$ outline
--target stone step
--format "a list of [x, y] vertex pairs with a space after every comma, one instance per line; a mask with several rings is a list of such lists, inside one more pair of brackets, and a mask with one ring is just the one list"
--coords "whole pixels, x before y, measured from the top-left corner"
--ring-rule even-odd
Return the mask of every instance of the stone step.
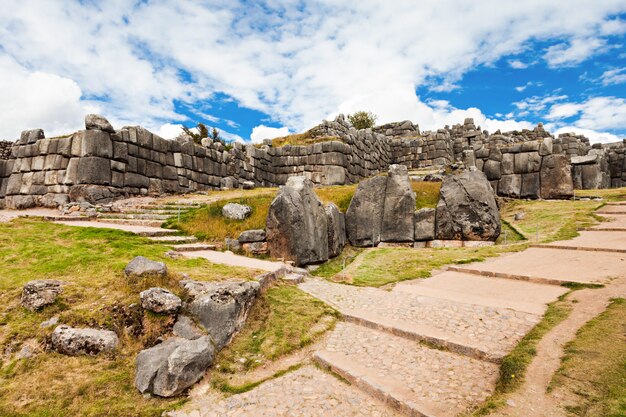
[[137, 235], [145, 237], [156, 237], [173, 235], [179, 232], [175, 230], [163, 229], [159, 229], [155, 228], [155, 230], [151, 230], [143, 231], [136, 232]]
[[173, 246], [173, 249], [178, 252], [192, 252], [196, 251], [215, 250], [217, 246], [212, 244], [198, 243], [190, 243], [188, 244], [182, 244]]
[[245, 256], [234, 254], [233, 252], [227, 251], [223, 252], [211, 250], [204, 250], [200, 251], [185, 252], [185, 256], [191, 258], [203, 258], [213, 263], [255, 269], [270, 272], [276, 271], [286, 266], [285, 263], [254, 258], [250, 258]]
[[364, 391], [402, 413], [411, 416], [455, 416], [468, 411], [481, 403], [493, 392], [499, 373], [499, 367], [495, 364], [474, 359], [448, 352], [432, 349], [400, 337], [348, 323], [339, 323], [327, 339], [323, 350], [316, 352], [314, 357], [319, 364], [339, 375]]
[[618, 202], [610, 202], [606, 203], [606, 206], [626, 206], [626, 201], [622, 201]]
[[163, 229], [159, 227], [154, 227], [139, 225], [132, 225], [116, 223], [109, 223], [102, 221], [86, 220], [78, 221], [72, 220], [74, 221], [55, 221], [55, 223], [78, 227], [108, 228], [127, 232], [146, 237], [153, 236], [163, 236], [180, 233], [176, 230]]
[[561, 285], [570, 283], [589, 284], [602, 284], [614, 277], [624, 273], [626, 266], [623, 255], [615, 253], [604, 253], [600, 254], [591, 252], [562, 249], [549, 246], [532, 247], [522, 252], [503, 255], [482, 262], [460, 266], [449, 266], [446, 270], [489, 277], [527, 281], [534, 283], [554, 285]]
[[100, 213], [97, 218], [104, 219], [130, 219], [153, 220], [166, 220], [173, 216], [167, 215], [146, 213], [136, 213], [138, 214], [130, 213]]
[[115, 219], [106, 219], [98, 220], [106, 223], [113, 224], [133, 225], [136, 226], [159, 227], [163, 224], [163, 220], [157, 220], [135, 219]]
[[82, 221], [80, 222], [89, 221], [95, 218], [94, 217], [86, 216], [87, 215], [73, 216], [64, 216], [61, 215], [57, 216], [45, 216], [44, 219], [47, 220], [55, 222], [73, 222]]
[[597, 231], [583, 231], [579, 232], [579, 236], [569, 240], [559, 241], [538, 245], [531, 245], [537, 247], [548, 247], [586, 251], [592, 251], [626, 253], [626, 232], [610, 232], [599, 230]]
[[514, 348], [521, 338], [540, 320], [542, 316], [504, 308], [490, 307], [424, 296], [403, 292], [391, 292], [369, 287], [358, 287], [327, 282], [319, 280], [306, 280], [299, 288], [337, 308], [346, 320], [368, 327], [383, 331], [415, 341], [423, 341], [447, 350], [477, 359], [481, 359], [497, 363]]
[[605, 205], [605, 206], [597, 210], [596, 213], [601, 215], [604, 214], [626, 214], [626, 207], [625, 207], [621, 205]]
[[548, 304], [554, 301], [569, 290], [563, 287], [505, 279], [487, 277], [471, 274], [455, 272], [444, 272], [425, 279], [400, 282], [393, 288], [392, 292], [402, 292], [442, 299], [491, 307], [506, 308], [538, 315], [544, 314]]
[[165, 235], [167, 236], [156, 236], [150, 237], [150, 240], [161, 243], [180, 244], [193, 243], [197, 242], [198, 238], [191, 236], [171, 236]]

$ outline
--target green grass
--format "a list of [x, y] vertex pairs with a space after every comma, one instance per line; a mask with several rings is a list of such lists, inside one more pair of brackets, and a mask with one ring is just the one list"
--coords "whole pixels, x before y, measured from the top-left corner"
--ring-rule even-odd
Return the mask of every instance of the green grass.
[[536, 347], [540, 340], [552, 329], [566, 318], [569, 314], [571, 310], [571, 305], [566, 299], [568, 293], [560, 297], [558, 301], [550, 304], [542, 320], [528, 333], [524, 337], [513, 350], [504, 358], [500, 368], [500, 373], [494, 394], [487, 399], [484, 404], [471, 414], [473, 416], [484, 416], [495, 410], [503, 405], [506, 398], [506, 394], [512, 392], [519, 387], [524, 380], [525, 373], [528, 366], [536, 354]]
[[340, 273], [343, 269], [349, 265], [355, 260], [357, 256], [363, 252], [364, 248], [357, 248], [347, 245], [340, 255], [328, 261], [321, 265], [311, 273], [314, 276], [325, 278], [330, 278]]
[[219, 371], [226, 374], [249, 370], [279, 358], [311, 343], [320, 335], [333, 327], [339, 315], [336, 311], [324, 303], [293, 286], [287, 285], [278, 285], [270, 288], [256, 304], [250, 314], [246, 326], [230, 345], [220, 352], [215, 367]]
[[332, 141], [337, 141], [341, 142], [343, 141], [340, 137], [332, 136], [317, 137], [313, 137], [313, 130], [308, 131], [303, 133], [293, 134], [282, 137], [276, 138], [272, 140], [272, 147], [282, 147], [287, 145], [294, 146], [304, 146], [311, 145], [317, 143]]
[[564, 405], [566, 410], [571, 416], [592, 417], [616, 417], [626, 415], [626, 320], [626, 298], [613, 299], [605, 312], [590, 321], [578, 331], [575, 339], [566, 344], [561, 366], [555, 375], [550, 385], [551, 390], [558, 389], [570, 393], [575, 400]]
[[440, 182], [416, 181], [411, 181], [412, 188], [416, 195], [416, 210], [423, 208], [435, 208], [439, 200], [439, 196], [440, 192], [441, 184]]
[[[40, 354], [28, 360], [5, 360], [0, 365], [0, 415], [56, 416], [61, 415], [99, 416], [110, 415], [156, 416], [180, 403], [180, 399], [164, 400], [143, 398], [133, 387], [134, 359], [139, 350], [152, 343], [172, 324], [170, 317], [144, 314], [136, 306], [139, 292], [151, 286], [164, 286], [181, 295], [178, 282], [184, 272], [196, 280], [250, 279], [256, 271], [213, 264], [203, 259], [173, 260], [163, 256], [169, 247], [129, 233], [113, 230], [64, 226], [35, 219], [20, 218], [10, 223], [0, 223], [0, 352], [17, 352], [25, 342], [44, 347], [53, 328], [41, 328], [40, 323], [56, 315], [62, 323], [74, 326], [94, 326], [114, 330], [120, 338], [120, 347], [114, 355], [95, 357], [69, 357], [49, 352]], [[37, 312], [31, 312], [21, 307], [19, 301], [22, 287], [27, 281], [44, 278], [61, 280], [68, 283], [56, 303]], [[124, 278], [123, 268], [137, 254], [167, 263], [171, 275], [164, 279], [151, 278], [138, 280]]]
[[598, 197], [602, 198], [607, 201], [611, 202], [626, 201], [626, 187], [617, 188], [596, 190], [576, 190], [575, 193], [576, 198], [593, 198]]

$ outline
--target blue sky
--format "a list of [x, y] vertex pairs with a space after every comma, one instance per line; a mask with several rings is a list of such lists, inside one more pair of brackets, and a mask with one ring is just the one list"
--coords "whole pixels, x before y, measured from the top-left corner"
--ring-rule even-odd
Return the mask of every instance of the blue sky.
[[359, 110], [373, 111], [384, 122], [409, 119], [427, 130], [462, 122], [468, 116], [490, 131], [531, 128], [541, 121], [552, 132], [576, 131], [598, 142], [617, 141], [626, 136], [626, 3], [622, 0], [570, 1], [536, 0], [484, 0], [473, 2], [458, 0], [395, 0], [393, 4], [372, 0], [268, 0], [262, 1], [204, 0], [198, 1], [152, 0], [69, 1], [7, 0], [0, 11], [0, 91], [5, 99], [0, 104], [0, 138], [13, 139], [25, 128], [42, 127], [49, 136], [81, 129], [84, 113], [97, 112], [107, 116], [116, 127], [140, 124], [168, 138], [178, 134], [181, 124], [189, 126], [199, 122], [219, 128], [229, 140], [255, 141], [308, 129], [323, 119]]

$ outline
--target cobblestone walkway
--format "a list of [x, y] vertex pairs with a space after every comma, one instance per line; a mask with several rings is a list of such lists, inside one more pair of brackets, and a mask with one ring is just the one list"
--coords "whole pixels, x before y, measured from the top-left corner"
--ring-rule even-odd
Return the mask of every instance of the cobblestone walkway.
[[332, 305], [345, 315], [358, 320], [363, 320], [377, 327], [394, 328], [411, 334], [417, 339], [425, 340], [473, 356], [498, 360], [508, 353], [527, 332], [542, 318], [538, 315], [507, 309], [455, 302], [448, 300], [422, 296], [409, 293], [391, 292], [373, 288], [356, 287], [317, 280], [311, 280], [300, 285], [300, 288]]

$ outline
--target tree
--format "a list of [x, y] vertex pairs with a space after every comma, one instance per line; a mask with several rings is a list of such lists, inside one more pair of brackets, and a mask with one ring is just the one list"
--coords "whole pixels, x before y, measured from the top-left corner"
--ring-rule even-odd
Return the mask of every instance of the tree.
[[196, 144], [201, 144], [201, 140], [205, 138], [208, 138], [209, 134], [208, 129], [203, 123], [199, 122], [196, 127], [198, 133], [194, 132], [190, 128], [183, 126], [183, 130], [185, 134], [191, 136]]
[[358, 111], [353, 114], [349, 114], [348, 117], [349, 122], [351, 123], [353, 127], [359, 130], [362, 129], [370, 128], [374, 127], [376, 122], [377, 116], [370, 112], [362, 111]]
[[220, 134], [219, 130], [214, 127], [213, 127], [211, 132], [210, 137], [214, 143], [215, 142], [218, 141], [223, 143], [224, 142], [220, 136]]

